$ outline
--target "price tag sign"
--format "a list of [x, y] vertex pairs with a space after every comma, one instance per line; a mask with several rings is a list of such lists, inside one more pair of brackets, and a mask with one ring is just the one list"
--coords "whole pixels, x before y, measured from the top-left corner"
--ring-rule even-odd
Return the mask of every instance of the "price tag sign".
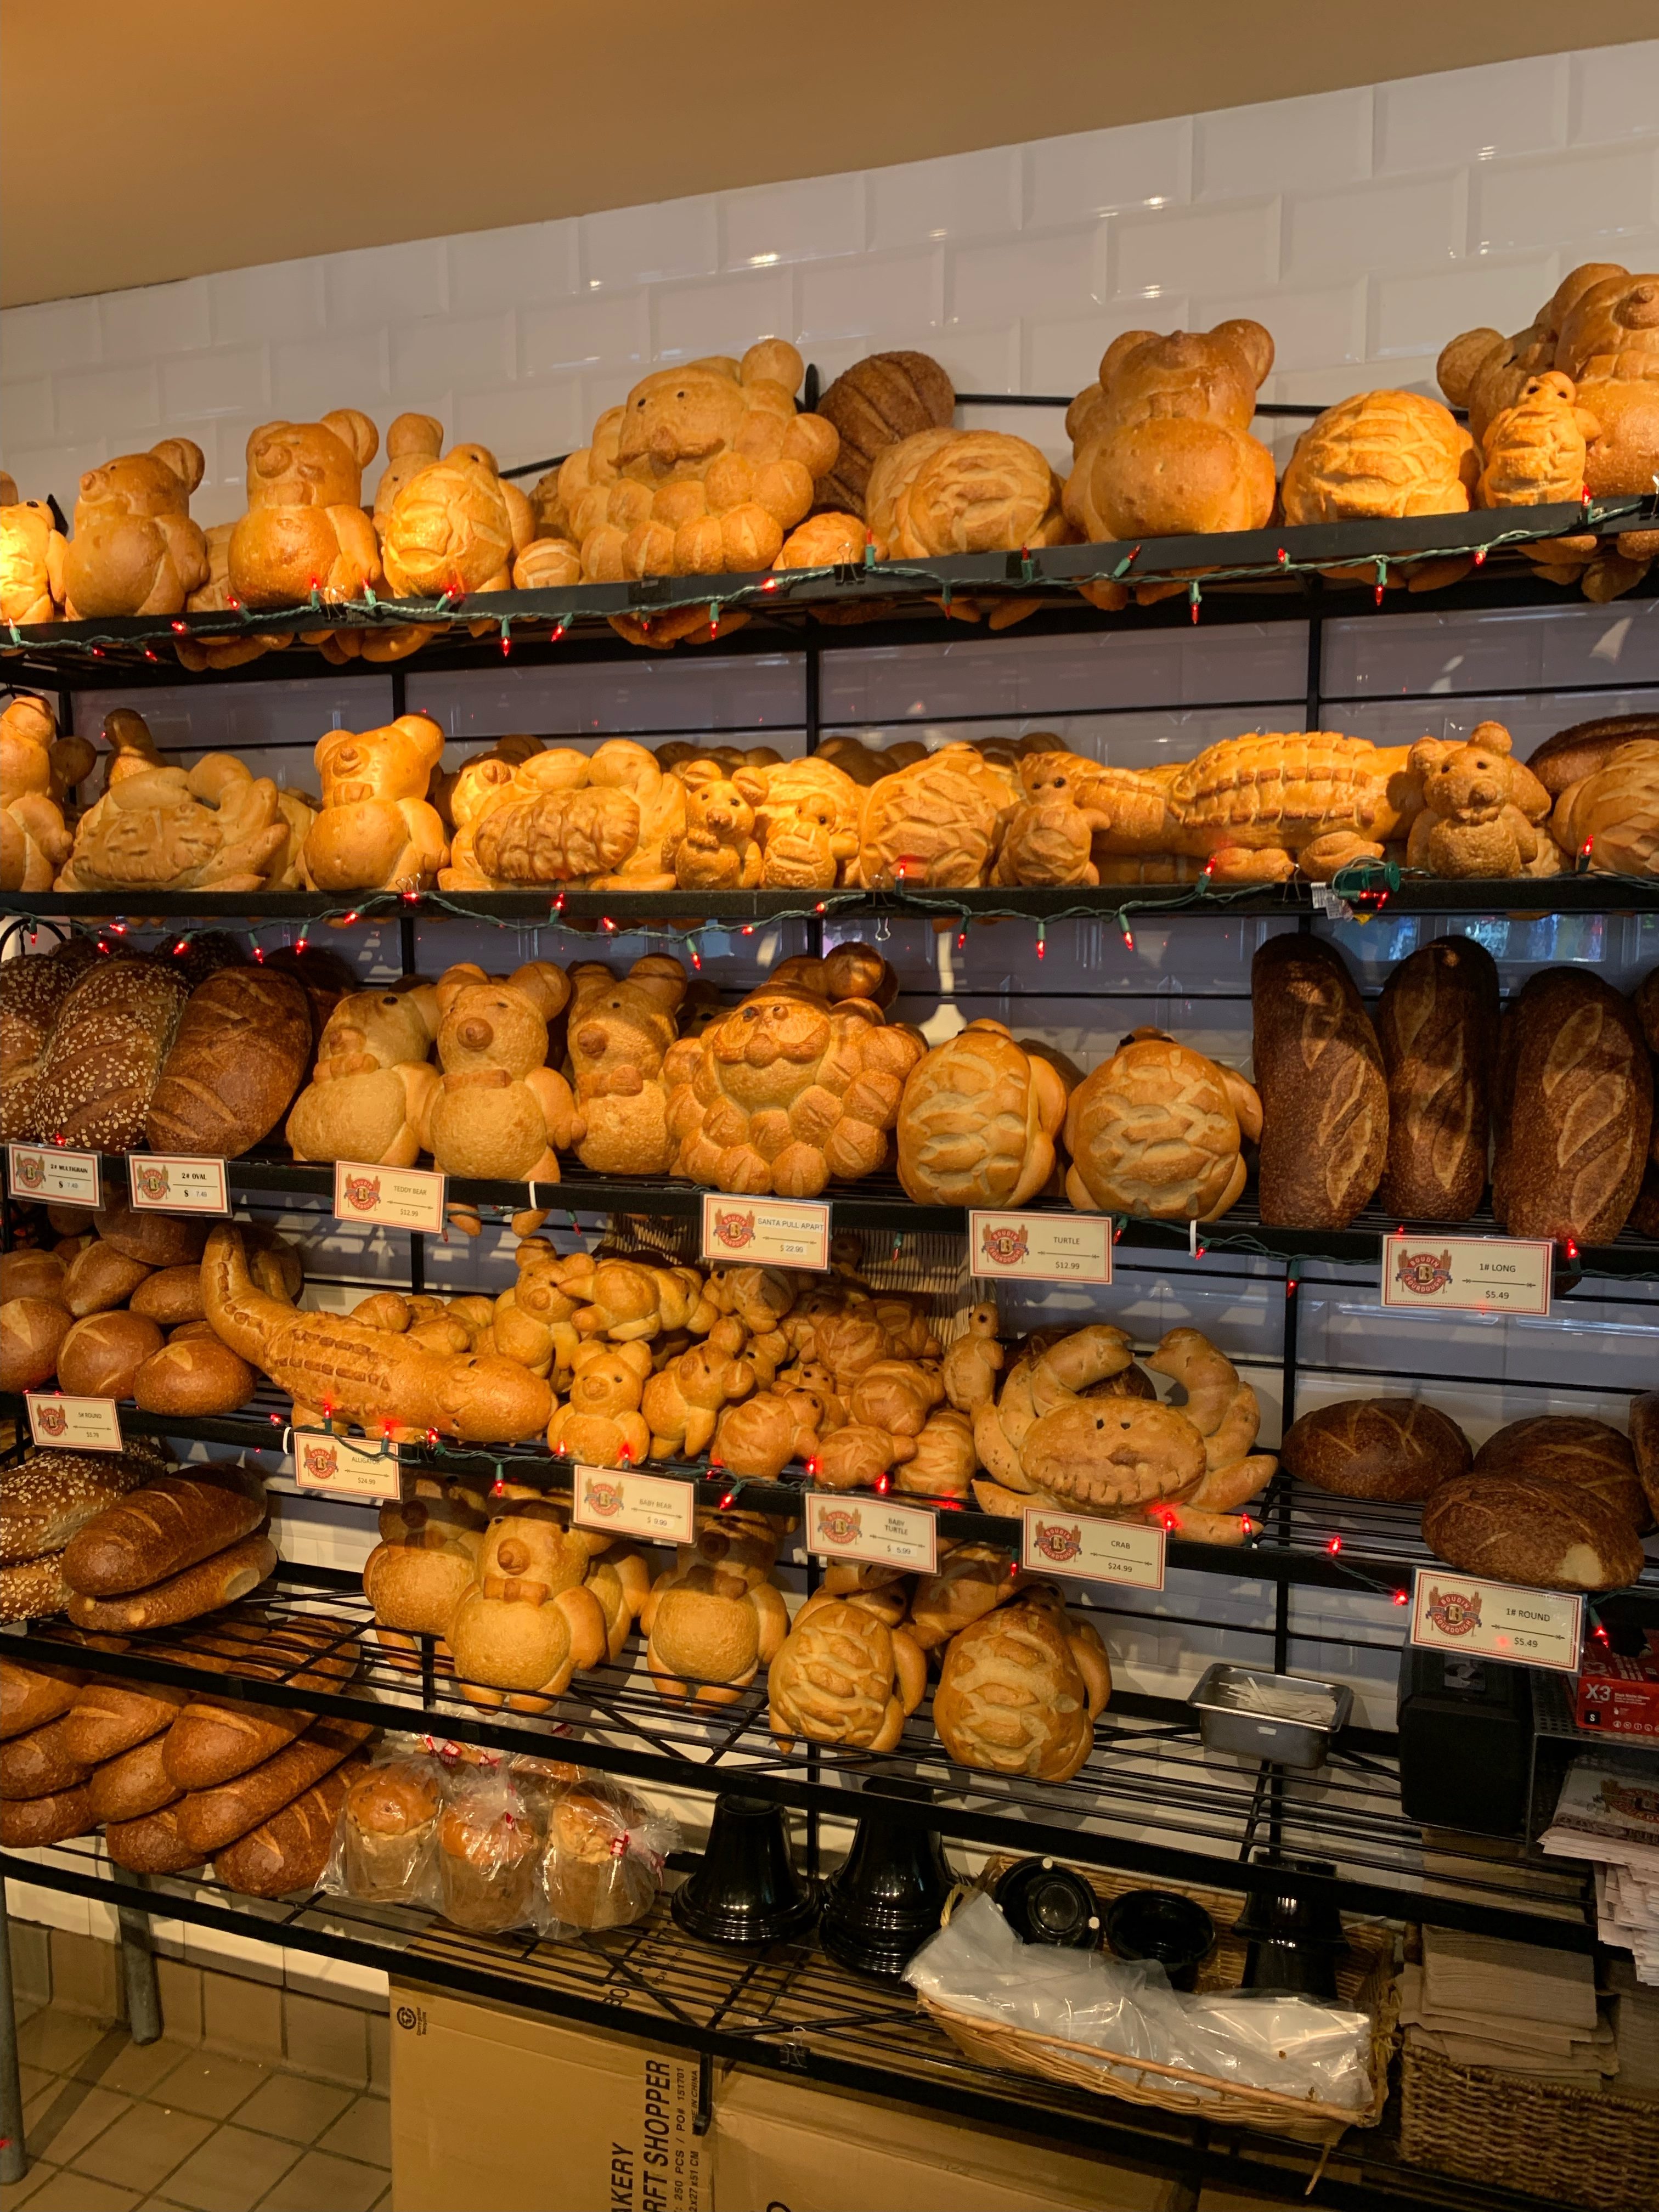
[[115, 1401], [111, 1398], [30, 1392], [24, 1394], [32, 1436], [38, 1447], [119, 1453], [125, 1449]]
[[293, 1431], [294, 1477], [301, 1490], [362, 1499], [383, 1500], [397, 1498], [402, 1494], [398, 1445], [388, 1440], [382, 1443], [321, 1431], [297, 1429]]
[[938, 1516], [932, 1509], [860, 1496], [817, 1490], [807, 1492], [806, 1549], [826, 1559], [847, 1559], [934, 1573], [938, 1568]]
[[102, 1206], [101, 1164], [98, 1153], [66, 1150], [54, 1146], [7, 1145], [9, 1188], [15, 1198], [98, 1209]]
[[447, 1176], [438, 1171], [388, 1168], [381, 1165], [336, 1162], [333, 1213], [341, 1220], [439, 1235], [444, 1233]]
[[135, 1211], [153, 1210], [172, 1212], [227, 1215], [230, 1212], [226, 1162], [221, 1157], [129, 1154], [128, 1170], [131, 1206]]
[[1381, 1304], [1389, 1308], [1456, 1310], [1546, 1316], [1550, 1310], [1554, 1248], [1550, 1241], [1448, 1235], [1431, 1231], [1392, 1236], [1382, 1240]]
[[1022, 1565], [1030, 1571], [1158, 1590], [1164, 1588], [1167, 1531], [1159, 1526], [1077, 1516], [1042, 1507], [1025, 1509], [1023, 1516]]
[[1581, 1595], [1533, 1589], [1462, 1576], [1455, 1570], [1435, 1566], [1415, 1570], [1409, 1641], [1437, 1650], [1577, 1674], [1581, 1661], [1584, 1599]]
[[695, 1538], [695, 1488], [688, 1481], [578, 1463], [573, 1471], [573, 1523], [612, 1534], [676, 1544], [690, 1544]]
[[973, 1209], [969, 1215], [969, 1272], [978, 1279], [1016, 1278], [1034, 1280], [1108, 1285], [1112, 1281], [1113, 1223], [1109, 1216], [995, 1212]]
[[831, 1210], [826, 1202], [735, 1197], [713, 1193], [705, 1194], [702, 1208], [702, 1256], [705, 1261], [726, 1263], [771, 1264], [822, 1272], [828, 1269]]

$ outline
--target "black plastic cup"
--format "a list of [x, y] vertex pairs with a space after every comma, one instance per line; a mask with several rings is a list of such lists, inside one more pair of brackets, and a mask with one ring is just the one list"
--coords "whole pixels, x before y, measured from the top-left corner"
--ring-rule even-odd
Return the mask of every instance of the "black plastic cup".
[[[825, 1953], [838, 1964], [862, 1974], [889, 1978], [900, 1976], [914, 1954], [938, 1928], [952, 1880], [937, 1832], [921, 1823], [871, 1808], [861, 1814], [848, 1856], [827, 1884], [819, 1921], [819, 1940]], [[877, 1780], [866, 1784], [864, 1797], [927, 1795], [901, 1783]]]
[[723, 1795], [716, 1802], [707, 1847], [699, 1865], [672, 1896], [671, 1911], [677, 1925], [688, 1933], [714, 1944], [747, 1948], [761, 1946], [799, 1934], [815, 1918], [819, 1906], [817, 1886], [798, 1873], [792, 1862], [781, 1807], [765, 1800]]
[[1026, 1942], [1079, 1949], [1096, 1948], [1101, 1936], [1101, 1906], [1090, 1883], [1072, 1869], [1044, 1856], [1022, 1860], [1006, 1870], [997, 1884], [993, 1898], [1015, 1933]]
[[1108, 1905], [1104, 1923], [1105, 1942], [1114, 1954], [1124, 1961], [1156, 1963], [1164, 1966], [1173, 1988], [1188, 1991], [1194, 1988], [1198, 1966], [1213, 1947], [1216, 1931], [1210, 1914], [1194, 1900], [1177, 1892], [1146, 1889], [1123, 1893]]

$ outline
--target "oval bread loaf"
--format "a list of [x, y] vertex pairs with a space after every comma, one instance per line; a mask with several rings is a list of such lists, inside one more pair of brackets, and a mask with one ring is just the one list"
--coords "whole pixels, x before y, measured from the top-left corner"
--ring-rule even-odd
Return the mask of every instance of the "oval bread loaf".
[[1419, 1500], [1429, 1496], [1441, 1481], [1470, 1470], [1473, 1457], [1468, 1439], [1450, 1419], [1421, 1401], [1405, 1397], [1346, 1400], [1301, 1416], [1285, 1434], [1279, 1455], [1291, 1475], [1338, 1495], [1374, 1499]]
[[1542, 970], [1529, 978], [1504, 1015], [1494, 1087], [1493, 1212], [1510, 1236], [1584, 1244], [1610, 1242], [1625, 1224], [1640, 1189], [1650, 1140], [1653, 1103], [1652, 1061], [1634, 1010], [1625, 996], [1583, 966]]
[[1630, 1441], [1611, 1425], [1583, 1416], [1541, 1415], [1524, 1418], [1498, 1430], [1481, 1445], [1474, 1460], [1474, 1471], [1483, 1474], [1524, 1474], [1570, 1483], [1630, 1522], [1639, 1535], [1653, 1524]]
[[156, 1323], [139, 1315], [122, 1310], [93, 1314], [72, 1325], [59, 1347], [57, 1370], [59, 1385], [66, 1394], [125, 1400], [131, 1396], [133, 1382], [140, 1365], [161, 1346], [163, 1334]]
[[206, 1223], [149, 1209], [135, 1209], [126, 1201], [98, 1212], [93, 1218], [100, 1238], [117, 1253], [156, 1269], [199, 1263], [209, 1231]]
[[166, 1342], [141, 1364], [133, 1376], [131, 1395], [137, 1406], [143, 1410], [198, 1417], [232, 1413], [248, 1404], [256, 1392], [258, 1379], [254, 1368], [210, 1334]]
[[21, 1393], [38, 1389], [53, 1377], [62, 1345], [74, 1322], [68, 1308], [57, 1301], [26, 1295], [0, 1303], [0, 1391]]
[[1375, 1022], [1389, 1091], [1388, 1154], [1378, 1202], [1402, 1220], [1463, 1221], [1474, 1213], [1486, 1188], [1489, 1147], [1489, 1079], [1496, 1050], [1499, 1011], [1498, 966], [1484, 946], [1467, 936], [1434, 939], [1393, 969], [1383, 988]]
[[[218, 1785], [264, 1761], [305, 1731], [317, 1717], [313, 1711], [276, 1705], [198, 1696], [185, 1703], [170, 1732], [166, 1754], [168, 1769], [182, 1788], [198, 1790]], [[258, 1680], [279, 1681], [290, 1690], [338, 1690], [357, 1670], [357, 1646], [346, 1621], [324, 1619], [271, 1630], [229, 1662], [228, 1671]]]
[[201, 1293], [199, 1262], [191, 1262], [153, 1271], [138, 1285], [129, 1300], [131, 1310], [151, 1319], [167, 1330], [203, 1318], [204, 1310]]
[[1628, 1416], [1630, 1437], [1636, 1468], [1651, 1512], [1659, 1520], [1659, 1391], [1639, 1395], [1631, 1401]]
[[151, 1151], [234, 1158], [246, 1152], [282, 1119], [305, 1076], [313, 1040], [310, 1001], [298, 978], [270, 967], [253, 965], [220, 969], [198, 986], [189, 999], [149, 1103], [145, 1131]]
[[129, 1633], [189, 1620], [231, 1603], [249, 1594], [274, 1571], [279, 1554], [267, 1534], [251, 1535], [197, 1564], [146, 1589], [121, 1595], [99, 1598], [72, 1591], [66, 1606], [70, 1618], [79, 1627]]
[[260, 1526], [267, 1515], [263, 1485], [251, 1471], [226, 1465], [199, 1472], [160, 1475], [82, 1529], [68, 1548], [64, 1570], [72, 1587], [88, 1595], [104, 1596], [143, 1589], [176, 1573], [244, 1537]]
[[1470, 1473], [1440, 1484], [1424, 1506], [1421, 1534], [1437, 1555], [1466, 1573], [1540, 1588], [1596, 1591], [1624, 1587], [1636, 1580], [1644, 1565], [1642, 1547], [1627, 1520], [1571, 1485], [1534, 1475]]
[[60, 1006], [40, 1075], [35, 1109], [43, 1136], [71, 1146], [100, 1152], [128, 1152], [141, 1146], [150, 1097], [188, 995], [184, 977], [160, 962], [128, 955], [100, 961], [74, 984]]

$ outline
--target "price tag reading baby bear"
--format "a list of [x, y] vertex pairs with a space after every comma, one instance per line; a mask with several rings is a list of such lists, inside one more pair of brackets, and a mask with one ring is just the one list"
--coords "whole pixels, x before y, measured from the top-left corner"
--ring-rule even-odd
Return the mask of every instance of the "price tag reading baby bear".
[[695, 1486], [684, 1480], [578, 1463], [573, 1469], [573, 1523], [615, 1536], [626, 1535], [660, 1542], [687, 1545], [695, 1540]]

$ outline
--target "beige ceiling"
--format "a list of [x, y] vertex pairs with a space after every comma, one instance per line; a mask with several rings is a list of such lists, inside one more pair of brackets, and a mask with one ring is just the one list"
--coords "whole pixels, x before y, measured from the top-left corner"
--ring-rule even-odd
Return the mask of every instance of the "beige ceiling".
[[1653, 33], [1656, 0], [1605, 0], [1586, 15], [1548, 0], [1200, 0], [1138, 10], [1120, 0], [730, 0], [627, 8], [608, 0], [283, 0], [281, 6], [200, 0], [3, 0], [0, 6], [1, 303], [21, 303], [349, 247], [526, 222], [735, 185], [854, 168]]

